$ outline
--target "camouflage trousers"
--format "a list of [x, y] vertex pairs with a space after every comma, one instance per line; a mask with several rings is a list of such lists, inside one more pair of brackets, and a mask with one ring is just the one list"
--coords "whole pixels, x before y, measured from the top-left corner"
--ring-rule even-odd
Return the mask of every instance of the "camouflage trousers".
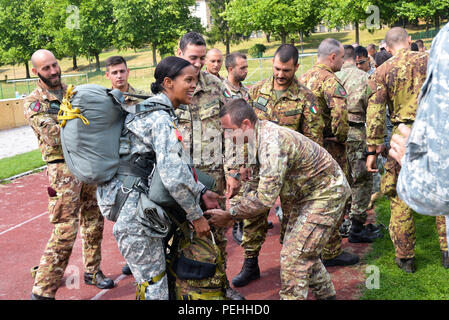
[[[406, 205], [399, 197], [396, 192], [396, 185], [401, 166], [389, 156], [385, 165], [385, 174], [381, 182], [381, 191], [389, 197], [391, 214], [389, 226], [389, 233], [395, 248], [396, 257], [401, 258], [411, 258], [415, 256], [414, 250], [416, 242], [416, 231], [413, 216], [413, 210]], [[439, 238], [441, 251], [448, 251], [448, 243], [446, 229], [446, 222], [444, 216], [436, 216], [436, 227]]]
[[350, 194], [350, 187], [341, 174], [339, 177], [335, 177], [330, 186], [325, 186], [303, 199], [281, 199], [282, 207], [284, 214], [282, 221], [282, 228], [284, 232], [283, 244], [280, 255], [281, 275], [281, 283], [280, 298], [284, 300], [301, 299], [307, 299], [309, 287], [317, 299], [324, 299], [336, 294], [330, 275], [322, 263], [320, 256], [324, 247], [328, 241], [343, 213], [346, 201]]
[[[160, 279], [157, 277], [162, 275], [166, 268], [165, 249], [163, 238], [152, 237], [146, 229], [137, 219], [137, 210], [139, 197], [140, 193], [136, 191], [131, 191], [120, 212], [120, 214], [113, 228], [113, 233], [121, 253], [130, 268], [139, 288], [143, 288], [145, 293], [138, 295], [146, 300], [168, 300], [169, 296], [167, 274], [163, 275]], [[157, 281], [152, 280], [157, 278]]]
[[366, 170], [366, 158], [363, 153], [366, 149], [366, 132], [365, 127], [350, 127], [348, 132], [347, 151], [347, 155], [351, 170], [351, 179], [350, 183], [352, 191], [352, 199], [349, 216], [351, 220], [356, 220], [363, 224], [366, 222], [367, 216], [367, 211], [373, 186], [373, 175]]
[[48, 192], [49, 196], [49, 203], [48, 208], [50, 221], [54, 226], [51, 236], [42, 255], [32, 291], [35, 294], [47, 297], [54, 298], [65, 272], [76, 238], [79, 226], [82, 239], [82, 247], [84, 271], [88, 273], [94, 273], [100, 269], [101, 257], [101, 246], [103, 235], [104, 219], [99, 210], [96, 199], [96, 186], [83, 183], [74, 177], [69, 171], [66, 163], [56, 163], [47, 165], [47, 173], [49, 180]]
[[[344, 219], [345, 214], [349, 213], [352, 201], [350, 196], [346, 203], [343, 214], [337, 222], [337, 224], [332, 233], [330, 237], [328, 242], [324, 248], [322, 254], [322, 258], [327, 260], [332, 259], [336, 257], [342, 253], [342, 248], [341, 246], [342, 238], [339, 232], [339, 228], [342, 223]], [[348, 181], [351, 185], [351, 168], [347, 157], [346, 150], [346, 144], [337, 143], [330, 141], [325, 140], [324, 144], [324, 148], [331, 154], [333, 158], [339, 165], [343, 171]]]

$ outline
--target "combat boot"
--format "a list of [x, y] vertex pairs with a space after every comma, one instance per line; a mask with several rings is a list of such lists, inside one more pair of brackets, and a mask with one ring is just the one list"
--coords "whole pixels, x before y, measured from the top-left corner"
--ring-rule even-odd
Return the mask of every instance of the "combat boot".
[[97, 288], [102, 289], [107, 289], [112, 288], [114, 287], [114, 283], [112, 279], [108, 278], [103, 274], [101, 270], [100, 270], [95, 273], [84, 273], [84, 280], [86, 284], [91, 285], [95, 285]]
[[243, 264], [242, 269], [238, 275], [233, 278], [232, 283], [235, 287], [240, 287], [245, 286], [251, 282], [253, 280], [259, 279], [260, 277], [260, 270], [258, 264], [258, 257], [253, 257], [255, 258], [245, 258]]
[[449, 252], [447, 251], [442, 251], [442, 264], [444, 268], [449, 268]]
[[341, 254], [336, 257], [332, 259], [322, 259], [322, 263], [323, 263], [325, 267], [336, 266], [344, 266], [353, 265], [359, 262], [359, 258], [358, 256], [345, 251], [344, 250]]
[[229, 285], [228, 288], [226, 290], [226, 298], [229, 300], [246, 300], [243, 295], [231, 287]]
[[128, 275], [132, 275], [131, 269], [130, 268], [128, 264], [127, 264], [123, 267], [122, 268], [122, 274]]
[[55, 298], [46, 297], [32, 293], [30, 299], [31, 300], [55, 300]]
[[417, 270], [416, 269], [414, 261], [416, 259], [412, 258], [397, 258], [396, 256], [395, 261], [395, 262], [399, 268], [408, 273], [413, 273]]

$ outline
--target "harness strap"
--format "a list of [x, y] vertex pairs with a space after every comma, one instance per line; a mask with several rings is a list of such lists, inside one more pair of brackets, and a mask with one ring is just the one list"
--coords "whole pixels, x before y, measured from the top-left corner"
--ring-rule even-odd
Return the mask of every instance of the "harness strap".
[[183, 295], [178, 295], [177, 298], [179, 300], [221, 300], [225, 298], [225, 294], [224, 293], [221, 289], [217, 289], [217, 291], [205, 292], [196, 292], [192, 291], [187, 294]]
[[137, 285], [136, 296], [136, 300], [145, 300], [145, 296], [146, 288], [150, 285], [152, 285], [158, 282], [163, 279], [163, 278], [166, 274], [166, 271], [164, 270], [159, 274], [153, 277], [148, 281], [146, 281], [139, 285], [140, 284]]

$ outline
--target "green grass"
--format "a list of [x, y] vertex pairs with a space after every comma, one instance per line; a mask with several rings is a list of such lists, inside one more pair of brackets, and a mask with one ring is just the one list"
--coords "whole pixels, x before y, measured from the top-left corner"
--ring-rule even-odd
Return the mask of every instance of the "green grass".
[[0, 179], [5, 179], [24, 172], [38, 168], [46, 164], [42, 159], [41, 152], [37, 149], [29, 152], [14, 156], [0, 159]]
[[[364, 258], [366, 265], [374, 265], [379, 268], [380, 274], [379, 289], [364, 289], [362, 300], [449, 300], [449, 270], [442, 267], [441, 262], [441, 256], [439, 243], [435, 225], [435, 217], [426, 216], [414, 213], [414, 219], [416, 230], [416, 241], [415, 254], [416, 272], [413, 274], [406, 273], [399, 269], [394, 262], [394, 248], [391, 240], [388, 231], [384, 231], [384, 238], [378, 239], [372, 244], [372, 250]], [[377, 203], [376, 211], [377, 217], [377, 222], [380, 222], [387, 226], [390, 218], [390, 206], [387, 198], [382, 198]]]

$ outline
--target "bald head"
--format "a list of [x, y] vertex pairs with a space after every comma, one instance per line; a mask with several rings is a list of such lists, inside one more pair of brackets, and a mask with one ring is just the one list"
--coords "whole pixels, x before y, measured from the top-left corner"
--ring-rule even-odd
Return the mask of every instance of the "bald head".
[[332, 69], [332, 71], [336, 72], [340, 70], [343, 63], [344, 53], [344, 48], [342, 44], [338, 40], [331, 38], [327, 38], [321, 42], [318, 49], [318, 53], [317, 62], [326, 65]]
[[207, 53], [206, 56], [206, 71], [214, 75], [218, 76], [219, 72], [221, 69], [223, 62], [223, 57], [222, 53], [219, 49], [215, 48], [211, 48]]
[[385, 38], [386, 45], [388, 49], [394, 51], [398, 50], [402, 48], [407, 48], [410, 46], [411, 40], [407, 32], [404, 28], [400, 27], [394, 27], [387, 32]]
[[48, 89], [56, 89], [61, 87], [61, 70], [57, 60], [52, 52], [44, 49], [40, 49], [33, 53], [31, 58], [32, 66], [33, 64], [32, 72], [40, 78], [42, 82], [42, 85]]

